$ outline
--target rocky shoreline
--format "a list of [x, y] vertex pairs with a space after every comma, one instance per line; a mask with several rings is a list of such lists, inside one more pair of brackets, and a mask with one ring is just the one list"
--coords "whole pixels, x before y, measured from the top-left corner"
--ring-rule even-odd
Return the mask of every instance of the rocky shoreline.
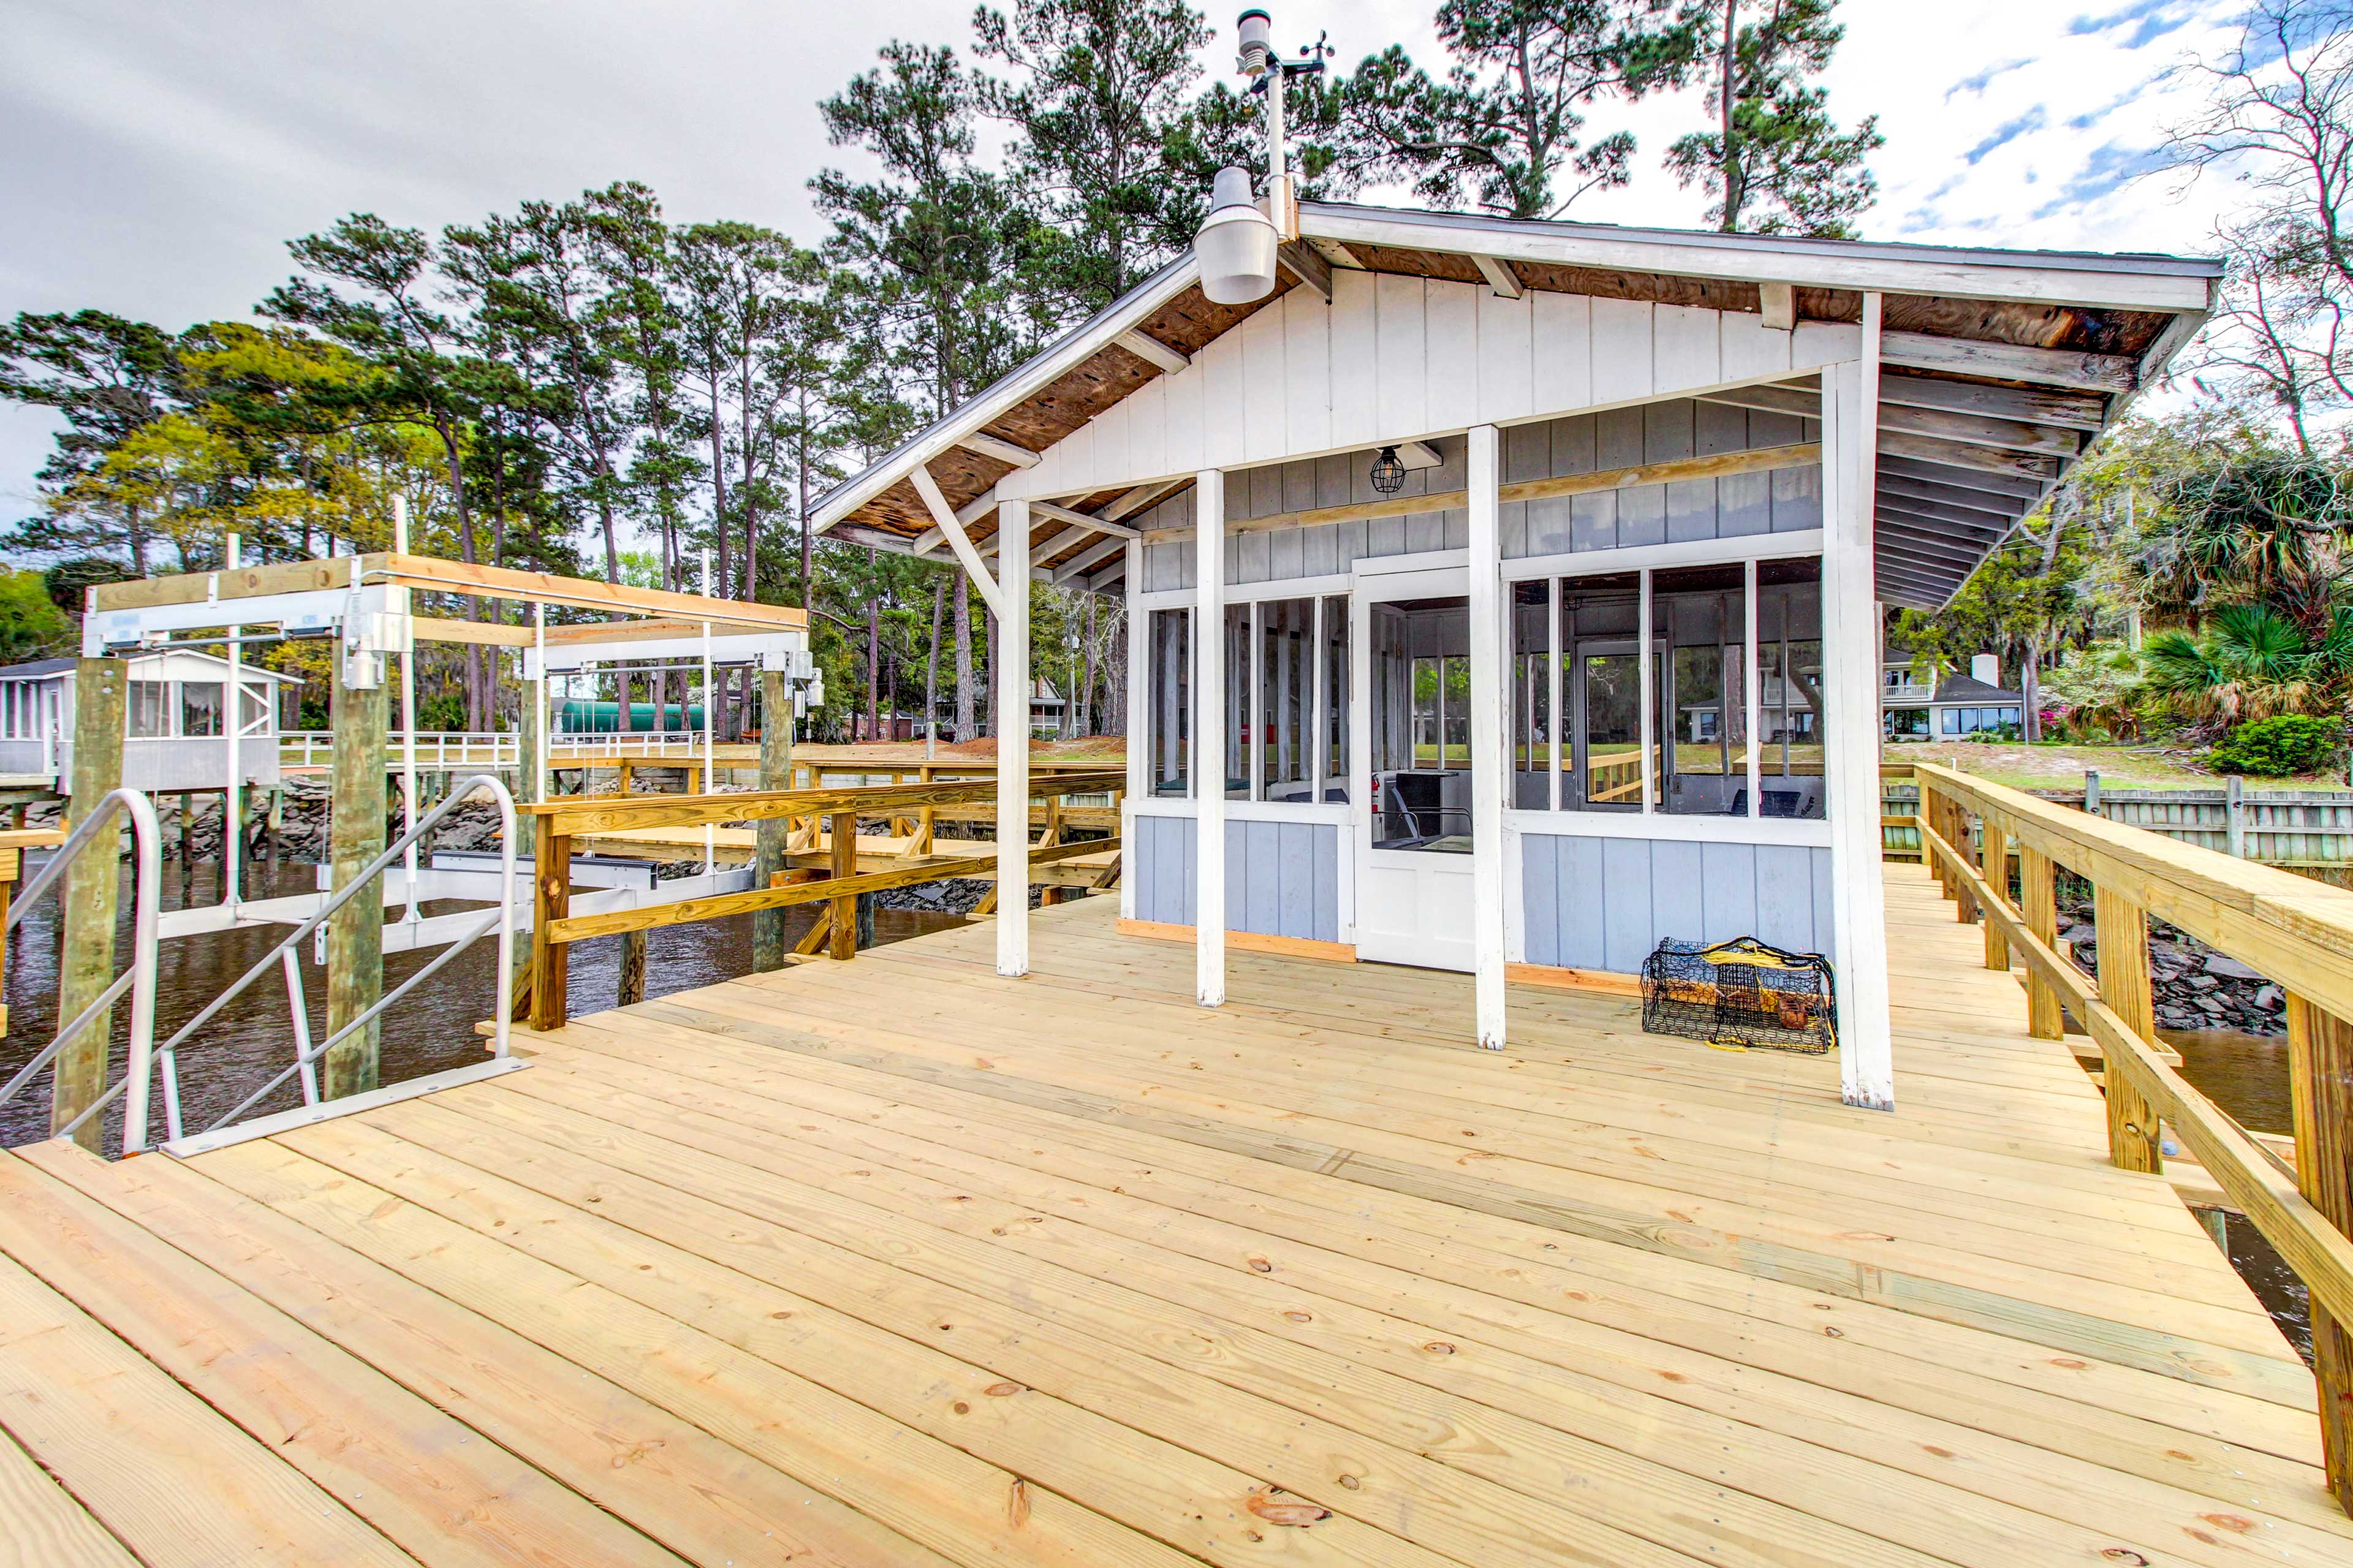
[[[2158, 1028], [2173, 1030], [2229, 1030], [2257, 1036], [2283, 1035], [2286, 1032], [2284, 990], [2257, 971], [2153, 917], [2149, 922], [2149, 953], [2156, 1018]], [[2096, 977], [2097, 941], [2090, 898], [2063, 899], [2060, 907], [2062, 941], [2069, 944], [2077, 965]]]

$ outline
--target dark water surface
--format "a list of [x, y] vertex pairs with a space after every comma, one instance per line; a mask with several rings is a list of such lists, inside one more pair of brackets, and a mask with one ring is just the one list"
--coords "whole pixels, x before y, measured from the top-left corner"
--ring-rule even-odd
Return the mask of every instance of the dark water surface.
[[[199, 1131], [289, 1065], [294, 1059], [289, 1001], [281, 968], [275, 966], [181, 1048], [184, 1131]], [[382, 1077], [388, 1083], [480, 1060], [486, 1047], [473, 1026], [492, 1016], [497, 988], [495, 935], [484, 937], [387, 1012], [383, 1021]], [[276, 946], [290, 928], [280, 925], [192, 937], [164, 942], [159, 964], [156, 1038], [160, 1044]], [[55, 1035], [59, 951], [56, 900], [46, 895], [7, 939], [8, 1036], [0, 1041], [0, 1082], [37, 1052]], [[750, 972], [751, 917], [742, 916], [649, 931], [645, 990], [649, 998], [739, 977]], [[567, 997], [575, 1017], [616, 1005], [622, 939], [611, 936], [574, 945]], [[37, 1141], [48, 1136], [49, 1077], [45, 1070], [0, 1111], [0, 1147]], [[251, 899], [315, 890], [315, 866], [281, 861], [244, 867], [243, 892]], [[199, 863], [185, 893], [176, 865], [165, 865], [161, 889], [164, 908], [215, 905], [221, 896], [219, 866]], [[956, 916], [881, 910], [876, 913], [876, 940], [885, 942], [962, 924]], [[326, 981], [306, 938], [300, 956], [313, 1040], [325, 1037]], [[435, 950], [385, 956], [386, 991], [434, 959]], [[117, 1005], [113, 1078], [120, 1077], [127, 1037], [128, 1001]], [[291, 1079], [248, 1115], [300, 1104], [299, 1087]], [[132, 878], [125, 869], [119, 952], [129, 956]], [[789, 940], [797, 940], [815, 919], [815, 905], [787, 910]], [[120, 1148], [120, 1117], [109, 1117], [108, 1148]], [[164, 1136], [159, 1092], [150, 1137]], [[469, 907], [428, 904], [427, 914]]]
[[[2251, 1131], [2293, 1135], [2289, 1043], [2285, 1034], [2259, 1036], [2232, 1030], [2159, 1031], [2160, 1037], [2182, 1054], [2181, 1076]], [[2227, 1249], [2234, 1266], [2297, 1350], [2310, 1360], [2309, 1298], [2301, 1280], [2251, 1221], [2231, 1215], [2226, 1217]]]

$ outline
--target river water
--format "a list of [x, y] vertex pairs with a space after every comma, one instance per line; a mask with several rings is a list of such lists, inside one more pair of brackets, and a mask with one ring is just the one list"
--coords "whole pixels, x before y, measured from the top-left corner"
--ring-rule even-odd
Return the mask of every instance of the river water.
[[[236, 1106], [292, 1062], [290, 1004], [281, 969], [272, 969], [181, 1048], [184, 1131], [195, 1133]], [[383, 1019], [382, 1078], [392, 1082], [480, 1060], [486, 1047], [473, 1026], [494, 1016], [495, 939], [486, 936], [389, 1011]], [[7, 939], [8, 1036], [0, 1041], [0, 1082], [20, 1067], [55, 1034], [59, 952], [56, 900], [46, 895]], [[159, 963], [156, 1037], [160, 1044], [277, 945], [290, 927], [245, 929], [165, 942]], [[750, 916], [656, 929], [648, 933], [646, 994], [650, 998], [742, 976], [750, 972]], [[570, 960], [568, 1006], [575, 1016], [615, 1005], [622, 939], [612, 936], [575, 944]], [[47, 1137], [49, 1086], [46, 1070], [0, 1111], [0, 1147]], [[316, 868], [309, 863], [279, 862], [247, 865], [241, 880], [247, 898], [271, 897], [316, 889]], [[211, 906], [221, 898], [220, 868], [199, 862], [184, 888], [176, 863], [164, 866], [162, 890], [164, 908]], [[876, 911], [876, 938], [884, 942], [961, 924], [960, 917], [886, 910]], [[301, 958], [312, 1038], [324, 1038], [325, 980], [306, 940]], [[432, 960], [434, 951], [386, 956], [386, 990]], [[290, 1080], [248, 1115], [300, 1104], [299, 1087]], [[797, 940], [815, 919], [815, 905], [787, 910], [789, 940]], [[114, 1078], [122, 1070], [128, 1003], [117, 1005]], [[120, 951], [128, 952], [132, 878], [125, 871]], [[120, 1118], [109, 1117], [108, 1148], [120, 1147]], [[150, 1137], [164, 1136], [159, 1096]], [[468, 908], [427, 904], [427, 914]]]
[[[2287, 1036], [2260, 1036], [2232, 1030], [2160, 1031], [2161, 1037], [2180, 1051], [2182, 1076], [2249, 1130], [2291, 1136], [2294, 1131]], [[2300, 1279], [2249, 1220], [2231, 1215], [2225, 1220], [2226, 1245], [2233, 1264], [2298, 1351], [2310, 1360], [2309, 1299]]]

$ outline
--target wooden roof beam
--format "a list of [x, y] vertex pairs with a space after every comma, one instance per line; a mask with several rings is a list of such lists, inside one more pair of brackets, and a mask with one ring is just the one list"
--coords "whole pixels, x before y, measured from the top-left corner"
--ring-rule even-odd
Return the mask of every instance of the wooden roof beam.
[[1876, 489], [1880, 499], [1896, 498], [1907, 502], [1927, 502], [1977, 513], [2007, 523], [2033, 509], [2033, 500], [1991, 495], [1984, 491], [1915, 479], [1883, 469], [1877, 474]]
[[1059, 586], [1088, 574], [1112, 556], [1124, 554], [1127, 541], [1110, 536], [1081, 551], [1053, 573], [1053, 583]]
[[1161, 342], [1138, 329], [1121, 331], [1113, 341], [1119, 346], [1155, 365], [1165, 374], [1174, 374], [1186, 369], [1191, 362], [1189, 355]]
[[1330, 263], [1312, 247], [1295, 239], [1278, 246], [1277, 259], [1282, 268], [1329, 303], [1333, 296], [1332, 270]]
[[2065, 458], [2077, 456], [2084, 438], [2077, 430], [2024, 423], [1974, 415], [1895, 405], [1881, 401], [1878, 416], [1880, 430], [1929, 436], [1972, 446]]
[[1141, 537], [1141, 530], [1098, 514], [1092, 514], [1050, 501], [1033, 500], [1029, 504], [1032, 512], [1044, 517], [1084, 528], [1092, 531], [1112, 533], [1126, 538]]
[[1472, 256], [1472, 260], [1494, 294], [1499, 298], [1513, 300], [1520, 299], [1525, 291], [1525, 286], [1508, 261], [1482, 254]]
[[2126, 357], [1945, 337], [1909, 331], [1884, 331], [1881, 341], [1882, 363], [1887, 366], [1943, 372], [1997, 380], [2017, 381], [2087, 392], [2124, 394], [2138, 390], [2138, 372], [2133, 361]]
[[1905, 519], [1913, 521], [1964, 531], [1981, 536], [1999, 537], [2006, 535], [2015, 525], [2017, 518], [1950, 508], [1934, 502], [1913, 500], [1882, 493], [1874, 497], [1876, 516]]
[[1880, 403], [1999, 418], [2096, 432], [2105, 426], [2106, 400], [2104, 396], [2054, 389], [2013, 387], [1886, 372], [1880, 380]]
[[938, 527], [952, 545], [963, 567], [990, 610], [1004, 617], [1003, 600], [999, 589], [966, 531], [965, 524], [950, 507], [928, 468], [919, 462], [909, 471], [909, 477]]
[[1788, 282], [1767, 281], [1758, 283], [1760, 309], [1766, 329], [1785, 331], [1793, 330], [1797, 320], [1794, 284]]
[[1880, 476], [1893, 475], [2021, 501], [2022, 510], [2031, 509], [2045, 493], [2049, 486], [2041, 480], [1955, 468], [1889, 453], [1883, 446], [1877, 466]]
[[1877, 444], [1881, 453], [1949, 468], [2043, 481], [2053, 480], [2059, 476], [2056, 458], [2008, 451], [1886, 429], [1883, 425]]
[[953, 444], [974, 453], [1010, 464], [1018, 469], [1035, 466], [1039, 460], [1039, 454], [1006, 439], [979, 431], [973, 431], [955, 437]]

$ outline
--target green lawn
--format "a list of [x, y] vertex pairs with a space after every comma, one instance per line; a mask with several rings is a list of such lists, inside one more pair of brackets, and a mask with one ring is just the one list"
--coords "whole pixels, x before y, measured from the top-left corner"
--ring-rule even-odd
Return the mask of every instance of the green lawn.
[[[1927, 761], [1983, 776], [1993, 782], [2021, 788], [2082, 788], [2086, 772], [2098, 771], [2105, 788], [2155, 789], [2212, 789], [2221, 787], [2222, 776], [2206, 769], [2197, 755], [2179, 747], [2116, 745], [2037, 745], [1941, 742], [1885, 743], [1882, 759], [1890, 763]], [[2303, 778], [2247, 779], [2249, 788], [2345, 788], [2342, 773]]]

